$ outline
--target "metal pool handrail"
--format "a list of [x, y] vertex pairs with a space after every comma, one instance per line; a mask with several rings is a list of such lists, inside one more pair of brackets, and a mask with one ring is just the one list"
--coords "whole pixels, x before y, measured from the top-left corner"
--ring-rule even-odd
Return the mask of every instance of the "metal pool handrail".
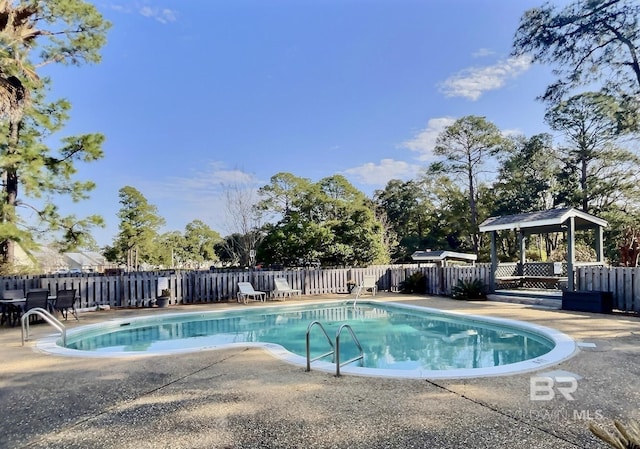
[[[334, 345], [326, 331], [322, 325], [319, 321], [312, 321], [308, 326], [306, 334], [306, 359], [307, 363], [306, 370], [307, 372], [311, 370], [311, 362], [325, 357], [331, 355], [335, 354], [335, 349]], [[313, 326], [316, 325], [319, 327], [325, 336], [332, 350], [326, 353], [316, 357], [312, 359], [310, 357], [310, 332]]]
[[[353, 330], [350, 325], [346, 324], [342, 324], [338, 330], [336, 334], [336, 339], [335, 348], [336, 354], [336, 376], [339, 377], [340, 375], [340, 367], [358, 360], [362, 360], [364, 357], [363, 353], [363, 349]], [[360, 352], [360, 355], [346, 361], [341, 364], [340, 361], [340, 336], [343, 329], [346, 328], [349, 332], [356, 345]]]
[[[336, 376], [340, 377], [340, 367], [358, 360], [362, 360], [364, 358], [363, 349], [353, 330], [349, 324], [342, 324], [336, 333], [335, 346], [321, 323], [318, 321], [313, 321], [308, 326], [306, 334], [306, 359], [307, 363], [306, 370], [308, 373], [311, 369], [311, 362], [326, 357], [330, 355], [334, 355], [336, 367]], [[310, 330], [317, 325], [321, 329], [332, 349], [333, 350], [311, 359], [310, 354]], [[342, 363], [340, 363], [340, 335], [345, 328], [349, 331], [360, 353], [360, 355]]]
[[24, 346], [24, 342], [29, 339], [29, 322], [28, 320], [31, 315], [38, 315], [54, 327], [61, 333], [63, 346], [66, 346], [66, 329], [64, 325], [45, 309], [37, 307], [29, 310], [22, 315], [21, 319], [21, 323], [22, 331], [21, 329], [22, 339], [22, 346]]

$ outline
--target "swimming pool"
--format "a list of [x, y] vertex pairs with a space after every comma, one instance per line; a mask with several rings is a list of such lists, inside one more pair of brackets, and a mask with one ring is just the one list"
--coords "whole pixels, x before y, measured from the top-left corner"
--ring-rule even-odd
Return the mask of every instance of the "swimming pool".
[[[162, 355], [238, 346], [257, 345], [265, 348], [278, 357], [295, 364], [306, 365], [305, 337], [309, 323], [319, 320], [333, 340], [339, 325], [346, 323], [352, 327], [365, 352], [364, 361], [344, 366], [340, 372], [363, 375], [420, 378], [443, 378], [500, 375], [535, 369], [554, 364], [571, 356], [575, 350], [575, 343], [567, 336], [552, 329], [520, 322], [486, 317], [470, 316], [401, 304], [392, 304], [373, 301], [358, 303], [357, 307], [343, 301], [327, 301], [320, 303], [284, 304], [273, 307], [257, 307], [219, 311], [172, 314], [115, 320], [74, 329], [67, 333], [67, 347], [61, 347], [59, 338], [42, 339], [37, 346], [44, 351], [60, 354], [88, 357], [116, 357]], [[325, 353], [330, 347], [321, 330], [313, 328], [311, 332], [311, 357]], [[359, 353], [347, 332], [343, 332], [340, 346], [341, 360], [349, 359]], [[335, 372], [335, 366], [329, 358], [312, 363], [312, 369]]]

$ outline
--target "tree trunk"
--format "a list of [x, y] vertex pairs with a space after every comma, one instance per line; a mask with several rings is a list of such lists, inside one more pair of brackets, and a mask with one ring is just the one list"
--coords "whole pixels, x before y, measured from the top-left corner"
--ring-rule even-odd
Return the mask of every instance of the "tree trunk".
[[473, 244], [473, 249], [475, 254], [477, 255], [479, 250], [479, 242], [477, 224], [477, 209], [475, 193], [473, 172], [472, 172], [471, 165], [468, 171], [469, 191], [469, 201], [471, 217], [471, 233]]
[[[13, 165], [6, 168], [4, 174], [5, 188], [5, 203], [2, 208], [2, 224], [16, 224], [16, 208], [18, 193], [18, 176], [16, 167]], [[0, 257], [2, 265], [11, 265], [15, 263], [15, 241], [6, 236], [0, 244]], [[9, 124], [9, 140], [6, 152], [6, 156], [11, 156], [16, 155], [19, 138], [19, 134], [20, 122], [11, 121]]]
[[588, 214], [588, 202], [587, 173], [588, 166], [587, 165], [587, 161], [583, 159], [581, 166], [581, 182], [580, 182], [582, 193], [581, 191], [582, 201], [582, 211]]
[[127, 271], [129, 272], [133, 271], [133, 248], [128, 248], [127, 251]]

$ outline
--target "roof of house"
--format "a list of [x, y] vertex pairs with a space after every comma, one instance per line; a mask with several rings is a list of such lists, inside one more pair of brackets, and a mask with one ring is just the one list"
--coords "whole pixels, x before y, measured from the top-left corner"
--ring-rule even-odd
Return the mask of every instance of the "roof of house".
[[104, 257], [98, 253], [90, 252], [85, 252], [81, 253], [77, 252], [68, 252], [63, 255], [74, 263], [81, 266], [95, 266], [104, 264]]
[[440, 261], [448, 259], [456, 260], [473, 261], [477, 261], [477, 256], [474, 254], [461, 253], [450, 251], [435, 251], [427, 250], [425, 251], [417, 251], [412, 254], [412, 259], [416, 261]]
[[576, 229], [589, 229], [600, 226], [605, 228], [608, 224], [607, 221], [573, 208], [559, 208], [535, 212], [493, 217], [486, 219], [479, 227], [480, 232], [486, 232], [502, 230], [525, 230], [529, 233], [539, 233], [560, 232], [565, 230], [567, 221], [573, 216]]
[[105, 264], [106, 262], [106, 257], [99, 253], [94, 251], [84, 251], [83, 254], [91, 259], [92, 259], [98, 264]]

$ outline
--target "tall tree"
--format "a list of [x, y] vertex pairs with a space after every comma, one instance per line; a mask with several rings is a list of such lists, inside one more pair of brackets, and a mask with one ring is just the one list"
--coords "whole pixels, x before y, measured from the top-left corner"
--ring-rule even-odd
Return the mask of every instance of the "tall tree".
[[[540, 134], [529, 138], [518, 136], [512, 138], [513, 142], [509, 155], [502, 160], [498, 173], [498, 177], [492, 188], [494, 199], [491, 216], [507, 215], [544, 210], [554, 207], [559, 188], [557, 178], [561, 162], [558, 158], [558, 153], [553, 146], [551, 135], [547, 134]], [[517, 233], [504, 231], [500, 233], [498, 249], [499, 256], [507, 260], [517, 260], [519, 249], [517, 243]], [[528, 243], [538, 242], [536, 256], [543, 259], [543, 244], [545, 249], [544, 254], [548, 254], [558, 246], [558, 236], [555, 234], [539, 235]]]
[[222, 241], [221, 237], [217, 231], [213, 230], [201, 220], [194, 220], [186, 225], [184, 236], [185, 250], [188, 255], [188, 260], [198, 267], [204, 262], [210, 263], [219, 260], [214, 248], [217, 243]]
[[434, 154], [444, 157], [444, 161], [433, 163], [430, 167], [430, 173], [449, 173], [459, 175], [464, 181], [466, 185], [470, 216], [470, 226], [473, 242], [473, 250], [476, 254], [479, 248], [478, 219], [478, 192], [479, 176], [485, 168], [487, 163], [504, 148], [506, 141], [497, 127], [483, 117], [475, 116], [466, 116], [457, 120], [440, 134], [437, 139]]
[[[39, 198], [46, 192], [70, 194], [74, 200], [82, 199], [84, 191], [93, 187], [91, 183], [73, 183], [69, 181], [75, 171], [73, 163], [79, 161], [91, 161], [101, 157], [100, 146], [104, 137], [95, 134], [64, 138], [58, 152], [53, 152], [43, 144], [44, 139], [60, 128], [70, 106], [65, 102], [45, 104], [43, 94], [49, 80], [39, 78], [35, 70], [51, 63], [75, 65], [100, 62], [100, 50], [106, 41], [106, 32], [110, 26], [92, 5], [79, 0], [18, 1], [0, 0], [0, 119], [4, 120], [0, 129], [0, 166], [2, 181], [2, 192], [0, 198], [0, 263], [5, 266], [13, 264], [16, 241], [26, 245], [33, 244], [33, 232], [23, 226], [15, 208], [19, 205], [19, 185], [25, 186], [25, 192]], [[96, 216], [78, 222], [73, 216], [60, 217], [54, 204], [48, 199], [37, 212], [44, 225], [55, 230], [63, 229], [64, 237], [72, 241], [71, 246], [81, 244], [88, 226], [101, 222]], [[35, 181], [29, 184], [28, 177]], [[62, 186], [57, 180], [63, 180]]]
[[125, 186], [119, 190], [119, 195], [121, 207], [118, 214], [120, 220], [119, 233], [114, 243], [114, 247], [119, 250], [120, 260], [126, 261], [129, 270], [138, 269], [142, 263], [153, 261], [157, 255], [153, 243], [159, 229], [166, 221], [158, 215], [157, 207], [149, 203], [142, 193], [130, 186]]
[[618, 146], [620, 135], [620, 106], [612, 96], [588, 92], [570, 98], [557, 104], [546, 112], [545, 119], [552, 129], [562, 132], [568, 146], [561, 148], [563, 166], [559, 178], [562, 189], [558, 201], [590, 213], [599, 213], [614, 205], [626, 197], [638, 198], [638, 180], [636, 174], [640, 168], [640, 160], [632, 153]]
[[162, 267], [185, 268], [185, 264], [189, 259], [189, 254], [186, 249], [185, 237], [178, 231], [172, 231], [154, 236], [153, 246], [155, 250], [150, 258], [152, 264]]
[[241, 242], [244, 236], [238, 233], [234, 233], [225, 237], [218, 243], [214, 247], [216, 253], [224, 265], [234, 267], [241, 266], [241, 258], [244, 253], [244, 248]]
[[558, 80], [548, 87], [543, 98], [555, 104], [572, 89], [578, 86], [594, 84], [603, 80], [602, 86], [608, 92], [624, 98], [635, 103], [634, 98], [640, 91], [640, 55], [638, 47], [640, 43], [640, 4], [634, 0], [577, 0], [561, 9], [550, 3], [526, 11], [522, 17], [514, 38], [513, 55], [529, 54], [533, 57], [533, 61], [553, 64]]
[[260, 209], [270, 214], [277, 214], [281, 217], [286, 216], [290, 213], [299, 195], [308, 190], [312, 182], [308, 179], [298, 177], [290, 173], [280, 172], [270, 178], [270, 183], [260, 188], [258, 192], [261, 199], [257, 205]]
[[258, 245], [263, 237], [261, 231], [263, 212], [258, 205], [258, 198], [257, 193], [253, 186], [246, 183], [235, 183], [224, 186], [226, 213], [228, 221], [228, 227], [231, 231], [231, 238], [225, 238], [221, 244], [229, 244], [225, 252], [233, 254], [241, 266], [250, 266], [254, 261]]
[[[289, 265], [310, 265], [319, 262], [325, 265], [363, 265], [374, 262], [384, 262], [388, 260], [381, 225], [375, 218], [372, 205], [364, 194], [351, 185], [343, 176], [337, 175], [325, 178], [315, 183], [292, 176], [278, 176], [271, 179], [272, 184], [259, 190], [267, 193], [263, 205], [275, 204], [273, 192], [282, 191], [279, 187], [283, 178], [289, 179], [292, 188], [287, 190], [287, 208], [281, 208], [282, 217], [278, 222], [264, 226], [265, 238], [260, 247], [260, 256], [265, 262]], [[286, 204], [281, 199], [277, 204]], [[277, 198], [284, 198], [281, 193]]]
[[543, 210], [553, 207], [554, 196], [555, 178], [559, 168], [556, 151], [553, 147], [552, 139], [549, 134], [540, 134], [529, 138], [518, 136], [512, 138], [513, 143], [509, 153], [500, 164], [497, 180], [493, 185], [496, 199], [496, 203], [491, 215], [506, 215]]
[[318, 223], [310, 221], [297, 212], [288, 215], [287, 219], [274, 224], [270, 223], [264, 226], [265, 237], [259, 248], [259, 259], [265, 263], [289, 267], [316, 266], [324, 257], [324, 249], [333, 236], [329, 229]]
[[[448, 176], [428, 171], [420, 177], [420, 182], [427, 196], [427, 203], [432, 207], [429, 219], [429, 231], [425, 239], [425, 248], [469, 252], [474, 252], [474, 239], [478, 231], [471, 228], [470, 223], [470, 211], [467, 191], [460, 187], [460, 183]], [[481, 221], [488, 216], [489, 209], [486, 204], [493, 204], [490, 199], [485, 198], [490, 191], [481, 184], [477, 192], [477, 202], [478, 220]]]
[[320, 180], [317, 185], [324, 196], [324, 200], [320, 209], [324, 212], [321, 216], [321, 224], [328, 229], [332, 239], [325, 244], [321, 262], [326, 265], [334, 266], [345, 265], [364, 265], [372, 263], [384, 263], [388, 261], [388, 249], [384, 247], [383, 229], [380, 223], [376, 220], [373, 210], [374, 206], [360, 190], [356, 189], [343, 175], [334, 175]]
[[374, 201], [379, 212], [384, 212], [383, 216], [389, 221], [385, 233], [392, 234], [386, 238], [389, 242], [397, 242], [394, 248], [390, 248], [393, 261], [410, 261], [410, 255], [416, 250], [430, 247], [433, 223], [436, 216], [433, 204], [431, 204], [424, 190], [424, 183], [416, 180], [405, 181], [397, 180], [390, 180], [384, 189], [374, 192]]
[[327, 240], [328, 235], [319, 223], [312, 218], [320, 218], [322, 203], [320, 189], [308, 179], [298, 177], [288, 172], [281, 172], [271, 177], [270, 183], [260, 188], [258, 192], [261, 198], [258, 205], [275, 222], [266, 224], [263, 228], [265, 239], [261, 242], [258, 253], [260, 260], [270, 264], [289, 266], [310, 266], [316, 264], [320, 259], [322, 242]]

